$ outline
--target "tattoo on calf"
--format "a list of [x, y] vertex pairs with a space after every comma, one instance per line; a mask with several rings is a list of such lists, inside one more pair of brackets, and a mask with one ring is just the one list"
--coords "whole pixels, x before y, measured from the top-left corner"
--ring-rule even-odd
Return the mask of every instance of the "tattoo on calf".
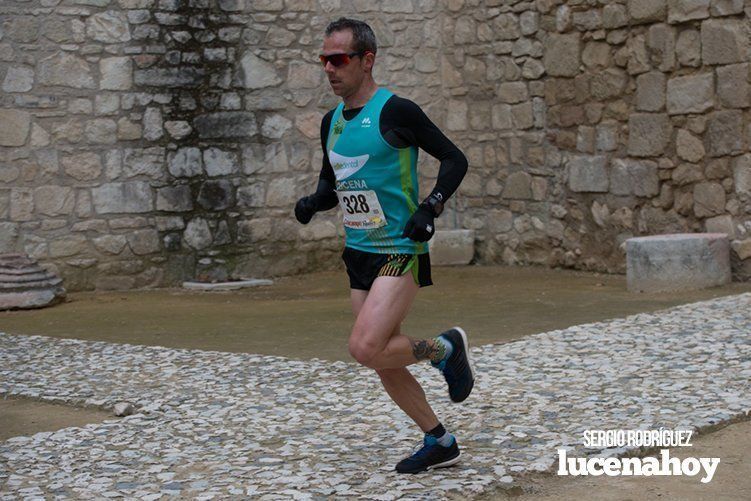
[[411, 340], [413, 355], [418, 360], [433, 359], [436, 353], [436, 348], [435, 344], [427, 340]]

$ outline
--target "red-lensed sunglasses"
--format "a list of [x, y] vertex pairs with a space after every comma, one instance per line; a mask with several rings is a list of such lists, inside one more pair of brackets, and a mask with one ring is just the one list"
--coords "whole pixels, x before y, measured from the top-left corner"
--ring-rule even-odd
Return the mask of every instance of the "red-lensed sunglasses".
[[341, 53], [326, 55], [320, 54], [319, 59], [324, 67], [327, 63], [331, 63], [335, 67], [339, 67], [348, 64], [353, 57], [357, 56], [361, 56], [367, 53], [369, 51], [358, 51], [360, 52], [345, 53]]

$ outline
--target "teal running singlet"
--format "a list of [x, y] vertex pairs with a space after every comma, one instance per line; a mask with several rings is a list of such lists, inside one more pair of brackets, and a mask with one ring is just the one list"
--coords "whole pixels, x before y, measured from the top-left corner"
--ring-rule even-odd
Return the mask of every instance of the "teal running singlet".
[[336, 178], [336, 189], [343, 215], [347, 247], [366, 252], [386, 254], [423, 254], [428, 251], [427, 244], [402, 237], [405, 225], [418, 206], [417, 158], [419, 150], [414, 146], [403, 148], [394, 148], [382, 137], [379, 126], [380, 115], [385, 103], [394, 94], [380, 87], [359, 113], [350, 121], [345, 120], [342, 114], [344, 104], [340, 103], [334, 111], [328, 136], [327, 149], [328, 157]]

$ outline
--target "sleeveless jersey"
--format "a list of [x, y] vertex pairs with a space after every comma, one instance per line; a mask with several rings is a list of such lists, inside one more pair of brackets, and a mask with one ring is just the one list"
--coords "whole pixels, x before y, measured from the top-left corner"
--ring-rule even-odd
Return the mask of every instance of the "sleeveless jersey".
[[379, 121], [381, 112], [386, 102], [394, 93], [380, 87], [369, 101], [352, 120], [345, 120], [342, 113], [344, 104], [340, 103], [333, 113], [327, 143], [327, 153], [336, 178], [336, 189], [343, 215], [347, 247], [367, 252], [386, 254], [422, 254], [428, 251], [426, 244], [401, 237], [407, 221], [418, 207], [417, 159], [418, 147], [396, 148], [387, 143], [380, 133]]

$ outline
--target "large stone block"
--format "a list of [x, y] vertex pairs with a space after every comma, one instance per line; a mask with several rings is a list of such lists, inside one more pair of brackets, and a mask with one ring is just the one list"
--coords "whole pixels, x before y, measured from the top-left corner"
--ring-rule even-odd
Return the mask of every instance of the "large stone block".
[[514, 199], [527, 200], [532, 198], [532, 176], [525, 172], [515, 172], [508, 176], [503, 192], [501, 196], [504, 199]]
[[431, 260], [431, 264], [436, 265], [467, 265], [472, 261], [474, 254], [474, 248], [475, 230], [461, 229], [459, 230], [443, 230], [437, 231], [429, 243]]
[[666, 0], [628, 0], [628, 11], [633, 21], [637, 23], [643, 23], [664, 20], [667, 12], [666, 5]]
[[185, 147], [179, 149], [175, 152], [170, 153], [168, 157], [168, 167], [170, 174], [176, 177], [190, 177], [199, 175], [203, 173], [201, 152], [199, 148], [193, 147]]
[[544, 47], [543, 63], [548, 75], [555, 76], [575, 76], [579, 73], [580, 57], [580, 36], [577, 32], [572, 34], [550, 34], [545, 42]]
[[731, 108], [743, 108], [751, 106], [751, 89], [749, 85], [749, 63], [717, 67], [717, 91], [720, 102], [724, 107]]
[[667, 109], [670, 114], [678, 114], [701, 113], [711, 108], [714, 103], [714, 81], [712, 72], [709, 72], [681, 77], [677, 77], [669, 79], [667, 85]]
[[91, 38], [99, 42], [110, 43], [116, 43], [127, 42], [131, 40], [131, 36], [127, 17], [125, 13], [116, 11], [106, 11], [88, 17], [86, 24], [87, 35]]
[[95, 88], [95, 83], [91, 73], [90, 65], [87, 61], [72, 54], [59, 52], [40, 61], [37, 68], [37, 82], [42, 85], [51, 86], [62, 86], [83, 89], [91, 89]]
[[160, 87], [197, 87], [202, 83], [205, 75], [205, 69], [185, 66], [177, 68], [153, 68], [138, 70], [134, 71], [134, 80], [137, 85]]
[[31, 68], [23, 66], [13, 66], [8, 69], [2, 85], [2, 90], [5, 92], [28, 92], [33, 88], [34, 72]]
[[631, 238], [626, 241], [627, 265], [627, 287], [630, 292], [653, 292], [696, 289], [724, 285], [731, 281], [730, 255], [730, 245], [726, 234], [708, 234], [676, 234]]
[[231, 138], [246, 139], [251, 137], [258, 132], [258, 128], [254, 114], [250, 112], [242, 112], [238, 111], [234, 112], [229, 111], [227, 112], [216, 112], [197, 116], [193, 122], [193, 126], [202, 139], [214, 139]]
[[711, 0], [711, 5], [710, 12], [712, 16], [723, 16], [739, 14], [743, 12], [744, 8], [744, 0]]
[[645, 113], [638, 113], [630, 116], [629, 121], [628, 153], [632, 156], [642, 157], [649, 156], [655, 156], [663, 154], [671, 139], [672, 133], [672, 124], [667, 114]]
[[31, 116], [28, 112], [12, 109], [0, 109], [0, 146], [23, 146], [29, 134], [31, 122]]
[[606, 164], [607, 160], [605, 156], [598, 156], [580, 155], [571, 159], [569, 163], [569, 176], [568, 181], [569, 189], [576, 192], [607, 192], [609, 187], [609, 182]]
[[246, 89], [258, 89], [275, 86], [281, 84], [282, 80], [277, 74], [275, 67], [270, 63], [256, 56], [250, 52], [246, 52], [240, 61], [238, 77]]
[[701, 65], [701, 37], [698, 30], [687, 29], [680, 32], [677, 39], [676, 46], [676, 55], [680, 64], [684, 66], [693, 67], [697, 67]]
[[617, 195], [633, 195], [641, 197], [652, 197], [660, 193], [657, 162], [646, 160], [618, 159], [614, 159], [611, 166], [610, 179], [610, 192]]
[[157, 190], [156, 207], [157, 211], [180, 212], [193, 210], [193, 201], [190, 187], [186, 185], [178, 185], [161, 188]]
[[703, 218], [722, 214], [725, 210], [726, 197], [724, 188], [721, 184], [714, 182], [704, 182], [694, 186], [693, 194], [694, 204], [694, 212], [697, 217]]
[[658, 24], [650, 27], [647, 38], [647, 45], [650, 51], [653, 63], [658, 65], [659, 70], [664, 71], [671, 71], [675, 66], [676, 56], [675, 58], [676, 35], [676, 31], [674, 27], [664, 24]]
[[652, 71], [638, 76], [636, 80], [636, 109], [642, 111], [661, 111], [665, 105], [666, 91], [666, 78], [664, 73], [656, 71]]
[[743, 152], [743, 115], [741, 111], [737, 110], [730, 110], [728, 111], [719, 111], [710, 114], [708, 129], [709, 145], [709, 150], [710, 156], [719, 156]]
[[224, 179], [212, 180], [206, 181], [201, 185], [197, 199], [198, 202], [204, 209], [217, 211], [226, 210], [234, 204], [233, 184], [228, 180]]
[[111, 58], [104, 58], [99, 61], [101, 79], [100, 82], [100, 89], [113, 90], [128, 90], [131, 88], [133, 79], [132, 70], [132, 62], [130, 57], [113, 57]]
[[671, 23], [680, 23], [696, 19], [704, 19], [709, 17], [709, 10], [710, 0], [669, 0], [668, 5], [668, 21]]
[[98, 214], [123, 213], [142, 213], [154, 211], [154, 205], [153, 194], [149, 183], [140, 181], [134, 181], [125, 183], [108, 183], [92, 189], [92, 195], [94, 207]]
[[749, 31], [748, 20], [726, 19], [711, 19], [703, 22], [701, 27], [702, 57], [704, 64], [724, 64], [739, 63], [747, 61], [749, 50]]

